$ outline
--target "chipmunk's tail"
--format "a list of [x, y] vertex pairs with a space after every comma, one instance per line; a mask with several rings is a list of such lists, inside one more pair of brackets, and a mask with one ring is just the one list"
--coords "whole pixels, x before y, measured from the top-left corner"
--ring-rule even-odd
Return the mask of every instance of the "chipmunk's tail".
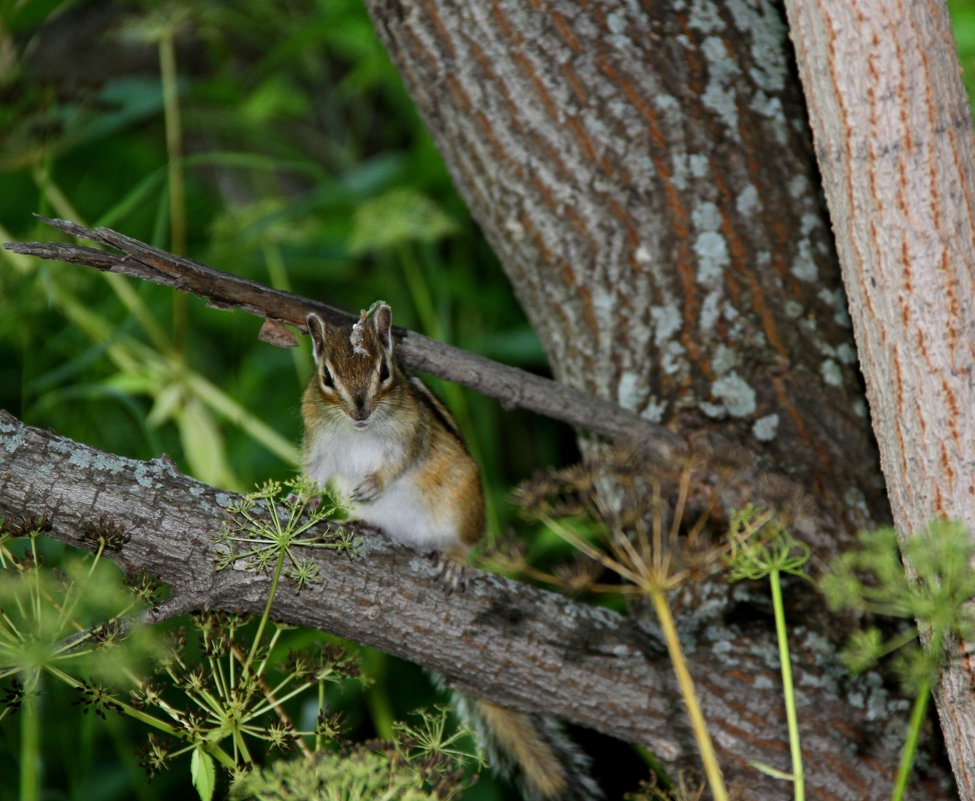
[[511, 710], [489, 702], [468, 698], [455, 693], [455, 704], [459, 714], [472, 725], [480, 745], [487, 754], [492, 769], [504, 778], [510, 778], [520, 787], [525, 801], [599, 801], [605, 796], [590, 775], [591, 760], [568, 736], [556, 719]]

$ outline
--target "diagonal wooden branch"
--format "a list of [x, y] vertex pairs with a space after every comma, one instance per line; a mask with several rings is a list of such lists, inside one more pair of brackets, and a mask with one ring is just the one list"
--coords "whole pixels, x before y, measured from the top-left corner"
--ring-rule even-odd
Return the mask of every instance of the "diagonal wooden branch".
[[[441, 671], [458, 690], [514, 707], [552, 714], [650, 748], [671, 768], [697, 761], [664, 651], [657, 636], [630, 618], [476, 570], [466, 592], [447, 597], [437, 583], [435, 566], [424, 556], [374, 537], [367, 540], [358, 559], [335, 553], [320, 557], [318, 582], [299, 593], [280, 591], [272, 611], [276, 619], [329, 631]], [[216, 551], [212, 539], [239, 498], [181, 475], [166, 456], [145, 463], [108, 454], [26, 425], [0, 409], [0, 517], [16, 520], [25, 515], [49, 516], [52, 536], [82, 548], [82, 524], [106, 519], [123, 527], [131, 539], [113, 557], [125, 571], [147, 571], [170, 585], [178, 607], [260, 612], [269, 580], [241, 569], [214, 570]], [[896, 764], [898, 738], [883, 736], [885, 724], [901, 729], [902, 703], [868, 681], [853, 689], [839, 682], [823, 637], [803, 635], [801, 627], [794, 630], [797, 692], [810, 795], [823, 800], [882, 798]], [[747, 633], [726, 624], [709, 626], [688, 659], [728, 776], [751, 782], [749, 798], [762, 801], [782, 798], [783, 785], [757, 773], [747, 759], [787, 769], [786, 729], [778, 690], [774, 642], [769, 630]], [[860, 724], [848, 714], [853, 691], [873, 708], [875, 724]], [[924, 798], [949, 798], [943, 788], [932, 787]]]
[[[843, 531], [845, 526], [793, 479], [764, 471], [739, 446], [716, 431], [702, 432], [690, 444], [684, 437], [608, 401], [566, 385], [485, 358], [402, 328], [395, 328], [399, 354], [407, 366], [466, 386], [500, 401], [505, 408], [524, 408], [610, 439], [665, 468], [680, 467], [691, 458], [707, 467], [704, 485], [723, 487], [719, 506], [725, 512], [748, 503], [800, 512], [795, 529], [817, 548], [817, 558], [826, 559], [836, 550], [836, 539], [828, 532]], [[65, 233], [115, 249], [108, 251], [66, 243], [5, 243], [4, 248], [21, 254], [78, 264], [146, 280], [206, 298], [213, 306], [223, 309], [238, 308], [272, 322], [287, 323], [304, 331], [306, 315], [313, 310], [335, 325], [345, 324], [355, 319], [351, 314], [319, 302], [220, 271], [198, 262], [171, 254], [107, 228], [89, 229], [70, 221], [37, 217]]]
[[[687, 450], [683, 438], [612, 403], [582, 391], [476, 355], [397, 326], [398, 351], [406, 366], [461, 384], [500, 401], [507, 408], [525, 408], [619, 442], [636, 443], [651, 457], [665, 464]], [[90, 266], [100, 270], [132, 276], [204, 297], [220, 309], [238, 308], [268, 320], [290, 324], [304, 331], [306, 315], [313, 310], [336, 326], [354, 321], [353, 315], [322, 303], [217, 270], [204, 264], [160, 250], [105, 227], [91, 230], [70, 221], [39, 217], [49, 225], [72, 236], [120, 250], [125, 255], [67, 243], [4, 243], [5, 248], [17, 253]]]

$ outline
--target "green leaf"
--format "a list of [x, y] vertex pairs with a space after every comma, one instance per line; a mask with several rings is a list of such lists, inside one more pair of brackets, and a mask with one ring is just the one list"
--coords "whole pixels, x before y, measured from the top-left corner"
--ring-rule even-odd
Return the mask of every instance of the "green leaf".
[[172, 383], [162, 388], [156, 396], [151, 410], [146, 421], [149, 426], [157, 428], [172, 418], [183, 400], [184, 394], [182, 385], [178, 383]]
[[159, 378], [149, 372], [130, 370], [124, 370], [116, 373], [106, 379], [103, 384], [110, 388], [129, 395], [144, 394], [154, 394], [159, 385]]
[[856, 631], [852, 634], [848, 643], [841, 652], [841, 660], [851, 672], [859, 674], [875, 666], [885, 652], [885, 644], [879, 630], [873, 626], [866, 629]]
[[309, 116], [311, 102], [310, 97], [295, 86], [291, 74], [275, 73], [244, 98], [238, 110], [246, 123], [255, 127], [268, 124], [272, 120], [288, 117], [299, 119]]
[[211, 801], [214, 793], [216, 776], [214, 763], [212, 757], [200, 748], [196, 748], [193, 752], [191, 760], [191, 772], [192, 782], [202, 801]]
[[176, 416], [184, 453], [192, 474], [200, 480], [212, 485], [227, 488], [236, 488], [239, 483], [229, 465], [222, 435], [212, 415], [205, 405], [198, 398], [190, 398]]
[[764, 763], [757, 761], [750, 760], [748, 764], [762, 773], [776, 779], [787, 781], [794, 781], [794, 776], [790, 773], [782, 771]]
[[433, 201], [421, 193], [411, 189], [397, 188], [362, 204], [355, 214], [354, 225], [348, 244], [350, 253], [355, 255], [387, 249], [412, 241], [434, 242], [457, 231], [456, 223]]

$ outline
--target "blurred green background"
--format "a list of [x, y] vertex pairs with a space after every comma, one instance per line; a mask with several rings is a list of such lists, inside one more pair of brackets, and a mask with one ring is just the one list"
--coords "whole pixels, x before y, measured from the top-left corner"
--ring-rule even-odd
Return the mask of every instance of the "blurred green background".
[[[57, 239], [56, 232], [31, 218], [32, 211], [111, 228], [228, 271], [355, 311], [381, 297], [392, 305], [397, 323], [494, 359], [545, 374], [545, 356], [499, 265], [460, 200], [359, 0], [241, 0], [237, 3], [4, 1], [0, 21], [0, 241]], [[161, 288], [59, 263], [44, 263], [0, 253], [0, 406], [32, 425], [46, 427], [100, 449], [142, 459], [169, 452], [183, 470], [211, 484], [243, 491], [265, 478], [293, 475], [300, 439], [299, 397], [311, 369], [308, 348], [281, 350], [257, 341], [258, 320], [242, 313], [225, 314]], [[58, 713], [69, 699], [52, 687], [44, 728], [48, 798], [166, 798], [191, 792], [185, 766], [145, 784], [131, 752], [144, 736], [124, 720]], [[431, 382], [453, 410], [484, 470], [493, 532], [512, 524], [506, 493], [536, 468], [567, 463], [577, 456], [570, 430], [524, 413], [503, 413], [496, 403], [456, 387]], [[366, 695], [341, 699], [359, 736], [385, 732], [390, 718], [434, 698], [422, 674], [392, 658], [364, 652], [377, 683]], [[968, 90], [975, 90], [975, 4], [968, 0], [949, 1]], [[16, 724], [0, 723], [0, 766], [16, 765]], [[506, 797], [486, 781], [467, 794], [473, 800]], [[0, 799], [12, 796], [14, 784], [0, 781]]]
[[[359, 0], [211, 3], [42, 2], [5, 3], [0, 26], [0, 241], [59, 239], [58, 233], [31, 218], [34, 212], [112, 228], [234, 273], [355, 311], [380, 298], [390, 302], [397, 323], [492, 358], [545, 374], [545, 356], [492, 252], [472, 221]], [[110, 452], [143, 459], [169, 452], [182, 470], [213, 485], [244, 491], [266, 478], [294, 475], [301, 437], [300, 396], [312, 368], [307, 342], [290, 352], [258, 342], [259, 318], [220, 311], [158, 287], [73, 266], [24, 258], [0, 253], [0, 405], [23, 420]], [[49, 685], [44, 729], [48, 797], [99, 799], [192, 797], [186, 763], [146, 784], [133, 751], [145, 742], [145, 730], [117, 717], [103, 722], [68, 705], [76, 696]], [[573, 460], [577, 454], [571, 430], [525, 413], [504, 414], [497, 403], [453, 386], [431, 381], [457, 417], [484, 472], [493, 532], [508, 526], [511, 514], [505, 499], [510, 488], [538, 467]], [[356, 738], [388, 734], [391, 719], [437, 698], [419, 669], [365, 649], [362, 657], [375, 686], [330, 700], [346, 713]], [[0, 767], [17, 764], [17, 718], [0, 723]], [[486, 780], [466, 795], [474, 800], [504, 797]], [[313, 635], [293, 633], [281, 647], [296, 646]], [[16, 784], [0, 781], [0, 798], [13, 797]]]

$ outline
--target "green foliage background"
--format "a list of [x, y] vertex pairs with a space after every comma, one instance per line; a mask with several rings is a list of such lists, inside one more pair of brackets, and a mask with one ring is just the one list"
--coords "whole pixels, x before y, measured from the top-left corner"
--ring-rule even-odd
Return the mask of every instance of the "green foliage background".
[[[109, 226], [169, 250], [180, 250], [179, 217], [185, 216], [185, 254], [223, 269], [356, 311], [380, 297], [392, 304], [396, 322], [496, 359], [545, 372], [544, 355], [497, 262], [469, 216], [358, 0], [292, 0], [282, 3], [89, 3], [48, 1], [5, 4], [0, 23], [0, 240], [52, 240], [55, 232], [31, 218], [31, 212]], [[257, 341], [259, 319], [225, 313], [142, 282], [116, 281], [81, 267], [16, 258], [5, 252], [0, 257], [0, 405], [24, 420], [101, 449], [142, 459], [169, 452], [183, 470], [215, 485], [244, 491], [265, 478], [292, 476], [301, 435], [299, 400], [312, 363], [306, 343], [291, 353]], [[191, 791], [185, 766], [146, 785], [132, 752], [145, 735], [126, 721], [63, 713], [72, 698], [51, 687], [44, 727], [47, 789], [59, 796], [92, 799], [165, 797]], [[506, 489], [539, 466], [573, 458], [572, 436], [554, 424], [522, 414], [504, 415], [494, 401], [433, 382], [457, 415], [483, 466], [495, 530], [507, 524]], [[392, 718], [434, 698], [423, 676], [409, 666], [375, 652], [362, 656], [376, 683], [364, 696], [335, 699], [360, 737], [388, 733]], [[167, 37], [173, 35], [186, 197], [172, 209], [161, 52]], [[16, 723], [0, 723], [0, 765], [16, 765]], [[0, 799], [13, 792], [14, 784], [0, 783]], [[467, 797], [492, 797], [484, 785]]]
[[[359, 0], [242, 0], [236, 3], [70, 2], [59, 0], [6, 1], [0, 9], [0, 240], [51, 240], [55, 233], [29, 216], [35, 212], [113, 228], [226, 270], [356, 311], [381, 297], [393, 306], [396, 322], [494, 359], [545, 372], [544, 354], [497, 262], [458, 196]], [[221, 313], [149, 284], [110, 279], [81, 267], [36, 261], [0, 254], [0, 405], [32, 425], [47, 427], [101, 449], [141, 459], [169, 452], [182, 469], [210, 483], [242, 491], [265, 478], [291, 476], [300, 436], [299, 396], [311, 370], [307, 343], [291, 353], [258, 342], [259, 321], [246, 315]], [[98, 799], [167, 797], [188, 791], [188, 770], [161, 777], [151, 787], [141, 778], [131, 749], [142, 739], [124, 720], [62, 714], [68, 699], [51, 690], [44, 730], [51, 797]], [[570, 433], [556, 425], [521, 413], [503, 414], [495, 402], [440, 384], [436, 387], [454, 410], [484, 469], [494, 531], [509, 525], [506, 492], [536, 467], [567, 462], [576, 456]], [[364, 656], [379, 682], [365, 697], [341, 699], [361, 733], [384, 732], [393, 716], [430, 697], [423, 678], [398, 661], [372, 653]], [[167, 137], [165, 50], [166, 39], [173, 36], [185, 191], [170, 197], [174, 152]], [[975, 5], [969, 0], [950, 1], [969, 91], [975, 89]], [[0, 724], [0, 765], [15, 765], [15, 728]], [[489, 798], [493, 790], [481, 784], [467, 796]], [[0, 799], [8, 797], [14, 784], [2, 782]]]

